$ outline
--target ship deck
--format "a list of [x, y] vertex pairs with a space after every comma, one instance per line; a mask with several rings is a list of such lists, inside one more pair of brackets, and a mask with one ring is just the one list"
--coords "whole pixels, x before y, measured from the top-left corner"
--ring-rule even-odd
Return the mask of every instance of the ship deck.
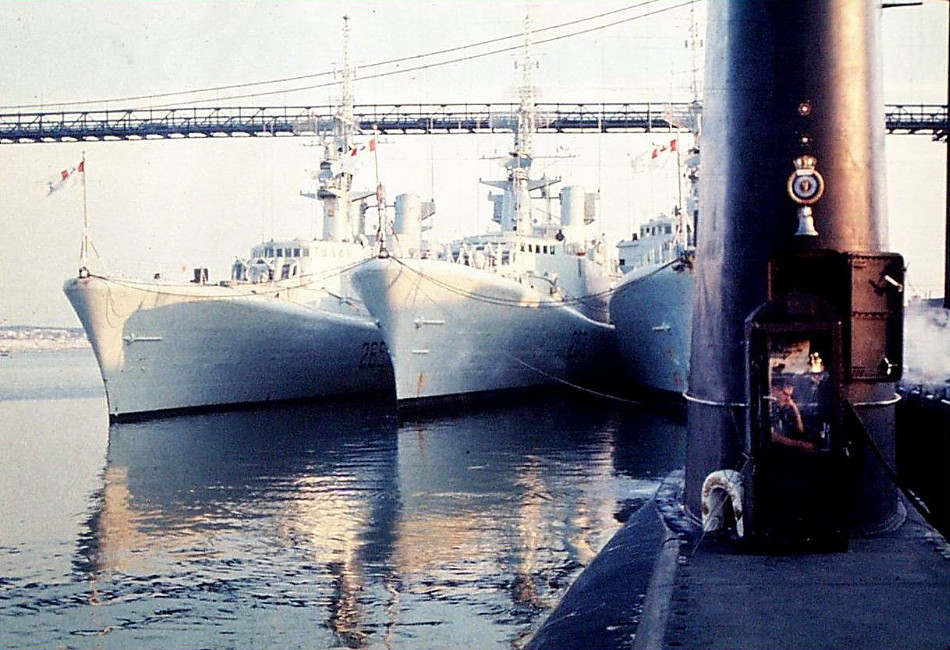
[[[878, 536], [851, 539], [848, 552], [782, 556], [742, 552], [733, 543], [701, 538], [696, 527], [691, 531], [676, 520], [676, 487], [643, 508], [614, 538], [582, 575], [539, 630], [527, 648], [597, 647], [602, 648], [883, 648], [904, 647], [945, 649], [950, 643], [950, 544], [908, 506], [908, 517], [898, 529]], [[649, 546], [649, 563], [641, 551]]]

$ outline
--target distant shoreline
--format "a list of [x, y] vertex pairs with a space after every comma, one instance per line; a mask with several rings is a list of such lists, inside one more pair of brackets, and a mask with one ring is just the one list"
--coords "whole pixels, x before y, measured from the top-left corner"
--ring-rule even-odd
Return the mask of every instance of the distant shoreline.
[[0, 355], [9, 355], [15, 353], [43, 351], [53, 351], [71, 349], [85, 349], [91, 347], [84, 331], [81, 327], [24, 326], [20, 325], [8, 325], [0, 327]]

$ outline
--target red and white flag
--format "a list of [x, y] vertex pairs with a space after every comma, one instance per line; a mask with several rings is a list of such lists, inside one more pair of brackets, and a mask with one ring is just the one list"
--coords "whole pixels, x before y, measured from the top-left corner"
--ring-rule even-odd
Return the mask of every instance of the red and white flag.
[[635, 173], [641, 173], [656, 170], [665, 166], [667, 158], [664, 154], [678, 151], [678, 140], [675, 138], [666, 143], [653, 145], [652, 149], [643, 152], [635, 158], [631, 160], [631, 165]]
[[374, 137], [366, 144], [361, 145], [357, 146], [352, 146], [349, 150], [349, 155], [352, 157], [364, 151], [376, 151], [376, 141]]
[[677, 140], [673, 138], [669, 143], [665, 143], [661, 145], [656, 145], [652, 151], [651, 159], [657, 159], [661, 154], [668, 152], [673, 152], [677, 150]]
[[352, 146], [348, 149], [347, 154], [341, 162], [340, 172], [352, 173], [365, 162], [367, 161], [368, 157], [360, 154], [367, 151], [376, 152], [376, 141], [374, 137], [366, 143], [361, 145], [356, 145]]
[[58, 176], [51, 180], [47, 181], [47, 197], [55, 192], [78, 183], [84, 183], [84, 160], [74, 166], [68, 169], [61, 170]]

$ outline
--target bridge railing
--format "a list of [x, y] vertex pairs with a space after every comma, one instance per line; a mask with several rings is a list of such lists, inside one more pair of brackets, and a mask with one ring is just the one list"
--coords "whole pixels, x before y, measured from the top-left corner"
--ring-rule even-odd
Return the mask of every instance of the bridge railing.
[[913, 134], [922, 132], [933, 135], [935, 139], [946, 139], [948, 130], [948, 106], [937, 104], [894, 104], [886, 106], [886, 120], [888, 132]]
[[[0, 113], [0, 144], [20, 143], [127, 140], [165, 138], [245, 136], [297, 136], [327, 133], [333, 128], [336, 110], [332, 105], [315, 106], [251, 107], [197, 107]], [[416, 104], [360, 105], [353, 108], [356, 127], [366, 133], [405, 134], [510, 132], [516, 128], [519, 105], [515, 103], [455, 104]], [[701, 106], [687, 102], [578, 103], [537, 103], [537, 130], [542, 133], [593, 132], [654, 132], [687, 131]], [[937, 139], [946, 139], [948, 128], [948, 106], [937, 104], [894, 104], [886, 106], [885, 127], [889, 133], [928, 134]]]

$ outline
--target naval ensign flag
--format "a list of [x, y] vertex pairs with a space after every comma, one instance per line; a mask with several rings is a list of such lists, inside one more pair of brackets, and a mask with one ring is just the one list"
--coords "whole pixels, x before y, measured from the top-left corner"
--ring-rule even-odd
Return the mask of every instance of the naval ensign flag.
[[84, 160], [77, 165], [69, 169], [65, 169], [60, 172], [58, 177], [47, 182], [47, 197], [57, 191], [75, 184], [84, 182]]

